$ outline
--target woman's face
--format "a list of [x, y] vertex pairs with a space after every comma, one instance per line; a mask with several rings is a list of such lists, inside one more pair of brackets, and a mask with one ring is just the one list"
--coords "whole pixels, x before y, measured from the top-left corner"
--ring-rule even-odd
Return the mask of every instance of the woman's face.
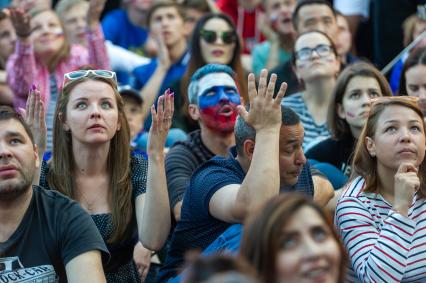
[[278, 252], [276, 262], [277, 278], [277, 282], [288, 283], [312, 283], [317, 282], [330, 283], [334, 283], [338, 282], [341, 257], [339, 245], [334, 237], [331, 229], [328, 225], [314, 209], [308, 206], [304, 206], [296, 211], [289, 221], [283, 231], [282, 249]]
[[342, 99], [342, 103], [337, 105], [337, 113], [340, 118], [346, 120], [353, 133], [361, 130], [367, 119], [370, 108], [370, 100], [383, 95], [378, 81], [374, 77], [356, 76], [351, 78], [347, 85]]
[[426, 110], [426, 65], [419, 64], [412, 67], [407, 70], [405, 74], [407, 95], [412, 96], [419, 97], [419, 105], [421, 109], [425, 114]]
[[218, 18], [212, 18], [207, 21], [201, 31], [200, 38], [200, 43], [201, 53], [203, 57], [207, 64], [212, 64], [212, 63], [228, 65], [231, 62], [236, 44], [237, 37], [229, 24], [225, 20]]
[[[295, 43], [296, 61], [296, 73], [299, 79], [302, 79], [305, 83], [322, 78], [331, 78], [335, 77], [339, 70], [340, 64], [332, 48], [329, 39], [322, 34], [315, 32], [310, 32], [299, 37]], [[303, 53], [306, 57], [301, 57]]]
[[101, 144], [110, 141], [114, 136], [121, 126], [119, 122], [119, 114], [115, 94], [112, 88], [109, 84], [100, 81], [88, 80], [76, 85], [69, 94], [69, 100], [66, 109], [66, 118], [64, 122], [64, 129], [71, 132], [73, 144]]
[[418, 166], [422, 163], [425, 155], [425, 137], [423, 120], [418, 114], [411, 109], [403, 106], [395, 105], [390, 105], [380, 115], [377, 122], [375, 134], [373, 138], [367, 137], [365, 142], [370, 155], [377, 157], [377, 166], [386, 169], [397, 170], [401, 163], [409, 163]]
[[59, 20], [58, 16], [51, 10], [47, 10], [38, 14], [32, 18], [31, 23], [32, 34], [31, 34], [34, 44], [35, 53], [39, 55], [46, 56], [53, 55], [57, 53], [62, 47], [64, 43], [64, 33]]

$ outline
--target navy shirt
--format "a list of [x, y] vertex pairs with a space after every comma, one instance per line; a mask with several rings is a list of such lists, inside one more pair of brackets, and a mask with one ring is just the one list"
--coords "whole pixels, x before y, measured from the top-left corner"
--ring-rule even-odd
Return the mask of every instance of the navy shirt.
[[[157, 282], [165, 282], [170, 278], [176, 275], [184, 261], [183, 257], [185, 252], [194, 249], [203, 250], [215, 240], [221, 234], [233, 224], [219, 220], [209, 213], [209, 202], [214, 193], [225, 186], [233, 184], [242, 184], [246, 174], [241, 167], [239, 163], [235, 158], [235, 146], [232, 151], [233, 155], [226, 158], [217, 156], [204, 163], [194, 171], [188, 188], [185, 194], [181, 211], [181, 219], [178, 223], [174, 231], [164, 267], [161, 270]], [[309, 164], [305, 164], [297, 184], [294, 186], [281, 188], [281, 192], [286, 191], [300, 191], [312, 197], [314, 192], [312, 177]]]

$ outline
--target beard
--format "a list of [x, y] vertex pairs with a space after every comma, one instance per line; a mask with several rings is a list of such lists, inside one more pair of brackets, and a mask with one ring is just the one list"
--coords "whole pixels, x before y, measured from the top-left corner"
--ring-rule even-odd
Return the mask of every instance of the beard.
[[19, 171], [19, 176], [9, 180], [8, 179], [4, 180], [0, 180], [0, 202], [9, 201], [7, 202], [13, 201], [17, 199], [28, 191], [31, 187], [34, 176], [34, 171], [30, 172], [23, 172]]

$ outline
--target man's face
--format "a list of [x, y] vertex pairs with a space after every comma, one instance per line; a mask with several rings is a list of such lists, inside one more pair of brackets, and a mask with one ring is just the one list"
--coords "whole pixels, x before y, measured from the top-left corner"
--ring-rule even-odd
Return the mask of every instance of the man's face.
[[236, 108], [240, 103], [240, 96], [234, 79], [226, 73], [210, 73], [203, 77], [199, 81], [198, 103], [200, 114], [200, 121], [207, 127], [217, 132], [227, 134], [233, 132], [235, 123], [238, 113]]
[[330, 7], [324, 4], [312, 4], [310, 5], [306, 5], [301, 8], [298, 13], [297, 32], [300, 34], [305, 32], [310, 31], [318, 30], [326, 34], [337, 44], [337, 40], [338, 30], [335, 16], [333, 12]]
[[14, 119], [10, 119], [0, 121], [0, 201], [10, 201], [17, 198], [30, 189], [36, 169], [39, 165], [37, 151], [34, 147], [29, 137], [21, 123]]
[[280, 186], [291, 186], [295, 185], [298, 181], [299, 176], [306, 162], [306, 158], [303, 151], [302, 147], [304, 136], [304, 130], [302, 124], [298, 122], [298, 124], [291, 126], [282, 126], [280, 130], [279, 147], [279, 157], [280, 179]]
[[8, 57], [13, 53], [15, 47], [16, 37], [17, 39], [16, 34], [10, 19], [8, 18], [7, 18], [1, 21], [0, 22], [0, 60], [5, 61], [3, 62], [7, 61]]
[[269, 21], [272, 29], [277, 32], [284, 35], [291, 34], [295, 33], [292, 21], [292, 16], [294, 9], [296, 5], [296, 0], [267, 0], [266, 3], [266, 10]]
[[150, 21], [150, 32], [156, 36], [162, 37], [166, 46], [170, 48], [181, 40], [185, 40], [184, 20], [179, 13], [176, 7], [171, 6], [169, 7], [162, 7], [155, 10], [151, 16]]

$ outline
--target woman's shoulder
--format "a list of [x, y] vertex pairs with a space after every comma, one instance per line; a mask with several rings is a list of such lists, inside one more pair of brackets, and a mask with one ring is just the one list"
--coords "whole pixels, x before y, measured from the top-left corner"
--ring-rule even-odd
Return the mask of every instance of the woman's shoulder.
[[358, 176], [347, 183], [347, 184], [343, 190], [340, 199], [349, 198], [357, 198], [363, 195], [363, 190], [365, 186], [365, 181], [364, 177]]

